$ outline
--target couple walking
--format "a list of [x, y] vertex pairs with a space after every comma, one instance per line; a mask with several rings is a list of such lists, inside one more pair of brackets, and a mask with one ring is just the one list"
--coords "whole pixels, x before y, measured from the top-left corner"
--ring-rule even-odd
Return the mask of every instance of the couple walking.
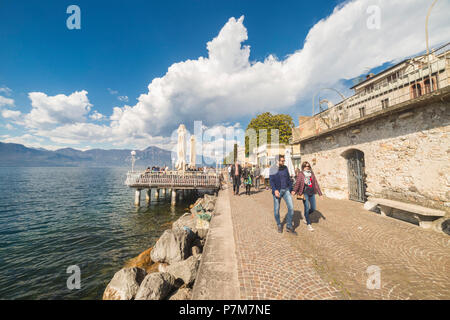
[[274, 214], [277, 225], [278, 231], [280, 234], [282, 232], [282, 228], [279, 214], [281, 199], [285, 200], [288, 210], [286, 221], [287, 225], [285, 230], [290, 233], [295, 234], [292, 223], [294, 210], [292, 197], [296, 195], [303, 200], [304, 208], [304, 214], [308, 230], [313, 231], [311, 224], [309, 215], [316, 210], [315, 194], [322, 195], [319, 185], [310, 165], [308, 162], [302, 162], [301, 171], [297, 174], [295, 186], [293, 186], [288, 169], [285, 165], [285, 157], [282, 155], [278, 155], [278, 166], [271, 167], [270, 176], [270, 181], [274, 202]]

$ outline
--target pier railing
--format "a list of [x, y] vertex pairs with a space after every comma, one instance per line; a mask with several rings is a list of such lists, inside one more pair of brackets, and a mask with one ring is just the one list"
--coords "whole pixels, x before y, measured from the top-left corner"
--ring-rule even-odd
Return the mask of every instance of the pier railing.
[[183, 172], [179, 171], [159, 172], [148, 173], [142, 172], [133, 172], [129, 171], [124, 185], [135, 188], [169, 188], [192, 189], [212, 189], [219, 188], [220, 184], [220, 174], [215, 172], [204, 173], [202, 172], [191, 172], [187, 171]]

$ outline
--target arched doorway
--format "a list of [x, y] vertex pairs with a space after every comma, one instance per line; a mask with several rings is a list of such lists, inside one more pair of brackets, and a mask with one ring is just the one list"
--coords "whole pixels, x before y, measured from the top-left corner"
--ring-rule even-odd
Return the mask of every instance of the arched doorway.
[[355, 149], [350, 149], [343, 153], [342, 156], [347, 159], [348, 186], [349, 194], [349, 199], [360, 202], [364, 202], [367, 200], [365, 192], [366, 191], [365, 176], [365, 167], [364, 154], [362, 151]]

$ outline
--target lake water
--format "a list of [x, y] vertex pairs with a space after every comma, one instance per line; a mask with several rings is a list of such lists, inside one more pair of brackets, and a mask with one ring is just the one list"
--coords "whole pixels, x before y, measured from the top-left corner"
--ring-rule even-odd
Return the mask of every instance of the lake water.
[[[166, 228], [170, 227], [170, 223], [184, 213], [195, 199], [188, 199], [178, 202], [175, 209], [171, 209], [169, 195], [156, 201], [153, 197], [150, 207], [142, 207], [138, 210], [134, 206], [134, 190], [124, 186], [127, 168], [0, 168], [0, 299], [101, 299], [104, 289], [116, 271], [120, 269], [126, 261], [153, 245]], [[65, 272], [70, 265], [78, 265], [81, 270], [81, 290], [68, 290], [66, 283], [70, 274]]]

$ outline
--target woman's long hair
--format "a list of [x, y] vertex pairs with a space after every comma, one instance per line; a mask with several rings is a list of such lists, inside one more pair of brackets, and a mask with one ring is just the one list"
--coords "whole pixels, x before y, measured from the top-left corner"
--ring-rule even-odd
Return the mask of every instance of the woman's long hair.
[[311, 170], [312, 173], [312, 167], [310, 163], [306, 161], [304, 161], [301, 166], [301, 171], [304, 171], [304, 169], [308, 164]]

